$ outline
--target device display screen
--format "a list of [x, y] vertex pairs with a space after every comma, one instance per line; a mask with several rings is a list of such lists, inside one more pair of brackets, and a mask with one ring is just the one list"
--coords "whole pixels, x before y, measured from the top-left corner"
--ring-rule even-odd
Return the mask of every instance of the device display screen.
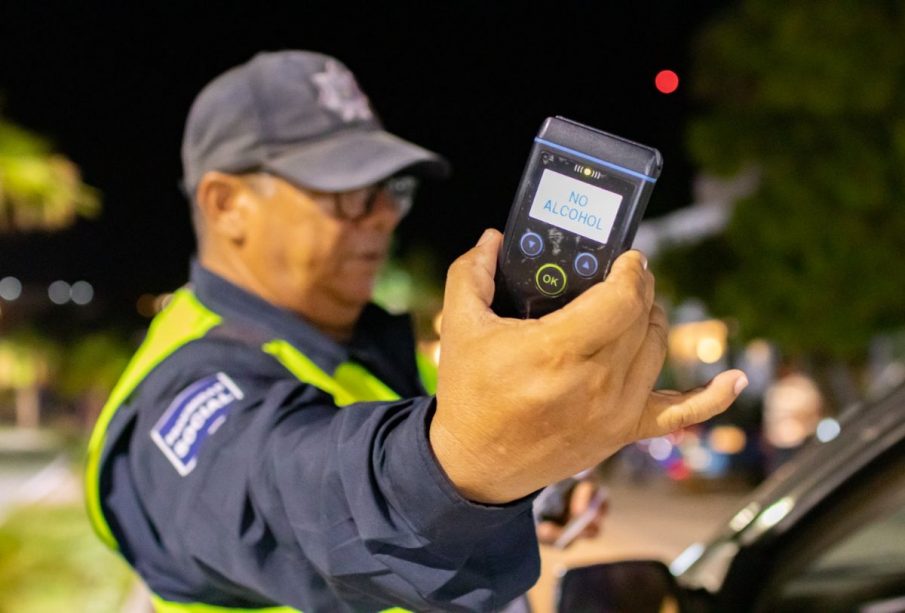
[[544, 169], [529, 212], [531, 217], [577, 234], [600, 243], [606, 242], [615, 221], [623, 196], [619, 194], [573, 178], [549, 169]]

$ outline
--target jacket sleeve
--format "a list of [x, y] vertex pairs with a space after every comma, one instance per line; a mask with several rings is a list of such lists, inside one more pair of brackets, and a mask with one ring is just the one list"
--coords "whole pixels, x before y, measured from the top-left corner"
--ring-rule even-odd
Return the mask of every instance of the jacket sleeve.
[[[167, 411], [139, 421], [138, 433], [147, 432], [133, 465], [148, 485], [145, 502], [166, 546], [190, 575], [203, 577], [222, 592], [236, 591], [247, 602], [274, 602], [307, 611], [338, 610], [338, 600], [351, 610], [379, 610], [396, 605], [414, 610], [481, 611], [498, 609], [533, 585], [540, 570], [530, 499], [499, 506], [486, 506], [463, 499], [447, 479], [429, 447], [428, 430], [436, 401], [428, 396], [387, 403], [365, 403], [339, 408], [321, 391], [296, 381], [222, 372], [237, 390], [224, 418], [190, 455], [193, 470], [182, 475], [160, 443], [177, 439], [165, 426], [179, 421], [172, 415], [176, 400], [169, 400]], [[185, 391], [170, 390], [163, 395], [188, 402]], [[208, 380], [219, 373], [202, 373], [200, 380]]]

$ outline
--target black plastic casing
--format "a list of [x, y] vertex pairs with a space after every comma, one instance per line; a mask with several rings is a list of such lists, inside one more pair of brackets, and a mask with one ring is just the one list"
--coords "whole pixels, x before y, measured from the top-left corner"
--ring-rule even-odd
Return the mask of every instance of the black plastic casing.
[[[657, 150], [560, 117], [546, 119], [535, 140], [510, 212], [498, 261], [493, 310], [503, 317], [536, 318], [560, 308], [607, 275], [614, 260], [631, 246], [662, 166], [662, 157]], [[612, 227], [604, 243], [530, 216], [529, 212], [545, 169], [622, 196]], [[560, 295], [552, 296], [539, 289], [544, 270], [564, 277], [565, 288]], [[544, 250], [536, 256], [527, 256], [519, 244], [527, 231], [536, 234], [542, 239]], [[577, 257], [585, 252], [597, 260], [597, 271], [592, 275], [579, 274]], [[583, 264], [588, 256], [581, 255]], [[556, 265], [558, 271], [547, 265]]]

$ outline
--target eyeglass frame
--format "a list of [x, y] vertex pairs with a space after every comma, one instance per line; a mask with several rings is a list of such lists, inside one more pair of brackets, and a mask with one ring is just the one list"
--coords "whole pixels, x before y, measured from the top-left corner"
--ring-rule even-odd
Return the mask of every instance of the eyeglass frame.
[[404, 218], [411, 209], [419, 182], [416, 177], [409, 175], [394, 175], [370, 187], [362, 188], [368, 190], [361, 205], [361, 210], [356, 214], [350, 214], [343, 198], [361, 190], [337, 192], [324, 192], [301, 186], [282, 176], [260, 168], [246, 170], [242, 174], [263, 174], [281, 178], [285, 180], [297, 189], [306, 193], [316, 200], [326, 197], [332, 197], [333, 201], [332, 211], [327, 213], [340, 220], [353, 222], [358, 221], [370, 215], [374, 208], [382, 192], [386, 191], [394, 203], [400, 218]]
[[350, 213], [350, 201], [347, 199], [360, 190], [341, 192], [317, 192], [313, 190], [306, 190], [317, 195], [330, 195], [333, 199], [333, 217], [347, 221], [357, 221], [370, 215], [373, 211], [379, 198], [385, 193], [392, 200], [401, 220], [411, 209], [418, 182], [417, 178], [407, 175], [400, 175], [390, 177], [375, 185], [365, 188], [367, 192], [361, 201], [351, 203], [352, 210]]

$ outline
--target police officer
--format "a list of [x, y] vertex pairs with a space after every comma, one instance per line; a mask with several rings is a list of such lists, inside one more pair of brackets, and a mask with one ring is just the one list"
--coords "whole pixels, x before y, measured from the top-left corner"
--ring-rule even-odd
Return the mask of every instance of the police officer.
[[540, 570], [530, 502], [536, 490], [595, 464], [633, 440], [663, 434], [725, 410], [746, 382], [741, 372], [722, 373], [705, 388], [686, 393], [651, 391], [664, 358], [666, 321], [653, 302], [654, 284], [642, 255], [633, 251], [618, 259], [608, 280], [541, 321], [498, 319], [489, 308], [500, 234], [491, 230], [449, 269], [444, 307], [443, 352], [436, 395], [421, 380], [409, 323], [369, 304], [375, 275], [386, 257], [392, 232], [410, 204], [416, 177], [443, 176], [447, 163], [437, 155], [385, 132], [349, 71], [335, 59], [310, 52], [264, 53], [216, 78], [197, 97], [188, 116], [183, 145], [184, 182], [192, 198], [198, 253], [189, 282], [157, 317], [103, 411], [90, 444], [87, 483], [89, 512], [101, 538], [119, 551], [147, 582], [158, 611], [264, 611], [495, 610], [528, 590]]

